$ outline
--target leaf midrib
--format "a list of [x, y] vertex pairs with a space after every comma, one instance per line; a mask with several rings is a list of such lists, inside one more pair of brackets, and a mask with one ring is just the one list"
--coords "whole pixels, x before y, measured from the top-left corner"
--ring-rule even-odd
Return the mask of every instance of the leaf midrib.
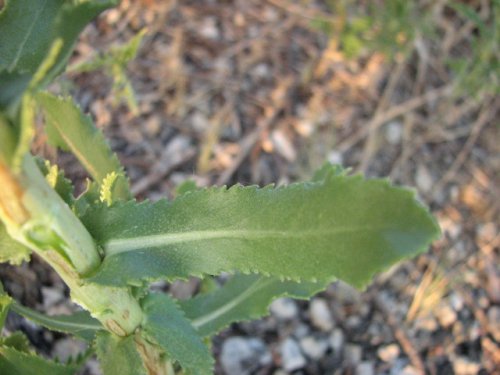
[[272, 282], [271, 278], [264, 281], [257, 279], [242, 293], [235, 298], [231, 300], [225, 304], [219, 307], [215, 310], [209, 313], [192, 320], [192, 325], [198, 330], [204, 325], [209, 323], [215, 320], [241, 303], [243, 303], [247, 297], [258, 292], [264, 288]]
[[365, 230], [375, 231], [379, 229], [372, 226], [352, 226], [350, 227], [338, 227], [330, 229], [320, 229], [304, 231], [294, 230], [250, 230], [246, 229], [230, 230], [207, 230], [147, 235], [125, 238], [121, 238], [111, 239], [104, 243], [103, 247], [107, 256], [115, 255], [126, 252], [134, 251], [147, 248], [152, 248], [179, 243], [218, 239], [228, 239], [235, 238], [255, 240], [255, 239], [276, 238], [299, 238], [330, 235], [334, 234], [354, 232]]

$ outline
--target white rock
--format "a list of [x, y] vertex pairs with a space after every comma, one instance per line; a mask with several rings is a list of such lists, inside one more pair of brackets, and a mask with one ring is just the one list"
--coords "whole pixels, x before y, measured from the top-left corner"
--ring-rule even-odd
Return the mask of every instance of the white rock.
[[199, 27], [199, 31], [201, 35], [208, 39], [216, 40], [219, 39], [220, 35], [217, 25], [217, 20], [213, 17], [204, 18]]
[[422, 164], [421, 164], [417, 167], [416, 178], [416, 183], [420, 190], [424, 192], [428, 192], [432, 189], [433, 185], [433, 179], [428, 169]]
[[345, 346], [344, 353], [346, 362], [351, 365], [355, 365], [361, 362], [362, 354], [362, 347], [358, 345], [353, 344], [349, 344]]
[[291, 162], [295, 160], [297, 156], [295, 148], [292, 142], [288, 136], [280, 129], [275, 129], [271, 134], [271, 140], [277, 152], [284, 158], [288, 161]]
[[301, 339], [309, 335], [309, 334], [311, 330], [309, 326], [310, 325], [299, 323], [295, 328], [293, 332], [293, 336], [297, 339]]
[[344, 344], [344, 336], [343, 331], [339, 328], [335, 328], [331, 334], [329, 338], [329, 342], [331, 347], [335, 353], [339, 352], [342, 348]]
[[334, 164], [343, 164], [343, 156], [341, 152], [335, 151], [330, 151], [328, 154], [327, 158], [329, 163]]
[[305, 354], [312, 359], [317, 360], [323, 357], [328, 348], [328, 343], [326, 339], [316, 338], [311, 336], [307, 336], [300, 340], [300, 346]]
[[253, 68], [252, 73], [258, 78], [264, 78], [268, 77], [271, 73], [270, 68], [267, 64], [263, 63], [260, 63]]
[[220, 358], [222, 367], [227, 375], [242, 375], [249, 374], [260, 366], [267, 364], [272, 360], [271, 356], [262, 340], [254, 338], [249, 339], [241, 337], [232, 337], [223, 342], [222, 350]]
[[379, 348], [377, 351], [378, 356], [382, 361], [391, 363], [396, 359], [397, 359], [400, 353], [400, 349], [398, 345], [396, 344], [391, 344]]
[[372, 363], [368, 361], [364, 361], [357, 365], [356, 368], [355, 374], [358, 375], [373, 375], [375, 374], [374, 367]]
[[330, 311], [327, 303], [324, 299], [316, 298], [311, 301], [310, 308], [309, 306], [311, 320], [313, 325], [318, 328], [324, 331], [331, 331], [334, 326], [334, 322]]
[[62, 300], [64, 296], [62, 291], [56, 288], [52, 287], [42, 287], [41, 290], [42, 295], [43, 299], [43, 303], [45, 310], [47, 310]]
[[306, 360], [302, 354], [299, 346], [296, 341], [288, 337], [281, 345], [281, 352], [282, 366], [285, 370], [290, 372], [301, 368], [306, 365]]
[[400, 143], [402, 137], [403, 131], [403, 125], [401, 122], [397, 121], [393, 121], [389, 123], [388, 123], [386, 127], [385, 137], [389, 143], [395, 145], [399, 143]]
[[458, 293], [454, 292], [453, 291], [450, 295], [450, 303], [453, 308], [455, 311], [459, 311], [463, 309], [465, 303], [463, 299]]
[[272, 302], [270, 309], [271, 313], [279, 319], [286, 320], [290, 320], [294, 318], [298, 315], [298, 308], [296, 303], [293, 299], [287, 298], [279, 298]]

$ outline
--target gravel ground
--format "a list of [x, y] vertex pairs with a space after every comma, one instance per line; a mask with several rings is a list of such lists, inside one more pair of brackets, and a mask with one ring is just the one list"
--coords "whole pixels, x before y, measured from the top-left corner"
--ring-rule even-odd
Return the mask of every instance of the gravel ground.
[[[349, 60], [327, 37], [311, 27], [310, 17], [327, 14], [322, 4], [279, 1], [124, 1], [119, 8], [107, 12], [87, 29], [76, 48], [73, 63], [86, 61], [95, 53], [126, 41], [146, 26], [148, 30], [137, 58], [129, 65], [128, 74], [136, 93], [138, 109], [136, 114], [113, 94], [111, 79], [102, 71], [67, 75], [54, 90], [69, 90], [107, 135], [131, 177], [133, 191], [140, 199], [170, 196], [178, 184], [192, 178], [200, 185], [288, 183], [306, 178], [327, 159], [373, 176], [388, 176], [396, 183], [412, 186], [437, 217], [444, 234], [428, 252], [379, 276], [366, 291], [360, 292], [338, 282], [308, 302], [280, 299], [271, 305], [269, 318], [233, 325], [213, 339], [218, 374], [363, 374], [500, 374], [500, 279], [499, 260], [500, 162], [499, 99], [485, 94], [476, 99], [457, 95], [450, 88], [454, 81], [445, 64], [447, 58], [468, 48], [467, 27], [436, 4], [436, 22], [441, 35], [434, 39], [417, 39], [408, 55], [393, 61], [376, 52]], [[36, 258], [18, 268], [1, 265], [0, 277], [10, 294], [23, 303], [50, 314], [70, 312], [76, 308], [67, 301], [67, 290], [57, 276]], [[14, 315], [9, 316], [7, 329], [22, 328], [42, 354], [64, 358], [84, 350], [82, 343], [42, 329]], [[59, 161], [80, 186], [86, 175], [72, 157], [49, 150], [41, 136], [34, 147], [48, 157]], [[180, 299], [196, 291], [197, 281], [167, 287]], [[99, 374], [98, 364], [91, 360], [84, 373]]]

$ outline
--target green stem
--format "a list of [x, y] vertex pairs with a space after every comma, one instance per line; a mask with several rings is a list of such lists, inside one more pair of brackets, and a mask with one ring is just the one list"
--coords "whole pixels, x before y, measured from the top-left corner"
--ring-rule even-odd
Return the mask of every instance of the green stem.
[[10, 235], [15, 239], [32, 249], [51, 265], [70, 288], [72, 299], [88, 311], [110, 331], [120, 336], [125, 336], [134, 332], [141, 324], [143, 316], [141, 307], [128, 288], [109, 287], [86, 282], [83, 277], [97, 268], [102, 261], [92, 238], [84, 226], [66, 204], [48, 184], [36, 165], [31, 155], [25, 155], [20, 172], [16, 174], [0, 161], [0, 186], [6, 187], [0, 190], [0, 217], [4, 222]]

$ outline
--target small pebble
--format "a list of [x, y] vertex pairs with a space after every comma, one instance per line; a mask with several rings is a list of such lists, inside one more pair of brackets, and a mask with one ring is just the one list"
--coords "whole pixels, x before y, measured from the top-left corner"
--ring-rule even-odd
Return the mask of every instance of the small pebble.
[[231, 337], [224, 341], [220, 358], [221, 364], [224, 370], [227, 375], [242, 375], [249, 374], [259, 367], [271, 362], [271, 356], [262, 340], [255, 338]]
[[215, 40], [219, 39], [220, 35], [216, 22], [216, 19], [213, 17], [208, 17], [204, 19], [203, 20], [198, 28], [200, 34], [204, 37], [208, 39]]
[[41, 287], [41, 291], [43, 298], [43, 305], [45, 310], [47, 310], [58, 303], [59, 302], [64, 298], [64, 295], [62, 291], [56, 288], [50, 287]]
[[296, 150], [290, 138], [285, 133], [285, 132], [280, 129], [275, 129], [271, 134], [271, 139], [274, 146], [277, 152], [284, 158], [289, 162], [293, 162], [297, 157]]
[[424, 192], [428, 192], [432, 189], [434, 181], [428, 169], [422, 164], [420, 164], [417, 168], [416, 177], [415, 175], [416, 181], [416, 183], [419, 189]]
[[287, 298], [279, 298], [272, 302], [270, 309], [271, 313], [279, 319], [286, 320], [290, 320], [295, 318], [298, 314], [298, 308], [296, 303], [293, 299]]
[[323, 299], [317, 298], [312, 300], [309, 308], [311, 320], [313, 325], [323, 331], [331, 331], [334, 326], [334, 322], [330, 311], [327, 302]]
[[306, 360], [302, 354], [299, 346], [296, 341], [291, 338], [287, 338], [281, 345], [281, 352], [282, 366], [285, 370], [290, 372], [301, 368], [306, 365]]
[[351, 315], [346, 319], [345, 324], [348, 329], [355, 329], [362, 325], [362, 320], [360, 316], [356, 315]]
[[393, 145], [397, 145], [401, 140], [403, 132], [403, 125], [401, 122], [397, 121], [393, 121], [389, 123], [388, 123], [386, 128], [386, 132], [385, 135], [388, 142]]
[[374, 367], [372, 363], [373, 362], [366, 361], [364, 361], [362, 362], [356, 366], [356, 369], [355, 374], [358, 375], [374, 375], [375, 373]]
[[362, 346], [353, 344], [349, 344], [345, 346], [344, 353], [346, 362], [352, 365], [355, 365], [362, 361], [361, 360], [363, 352], [362, 351]]
[[304, 353], [313, 360], [317, 360], [323, 357], [328, 348], [328, 342], [326, 339], [316, 338], [311, 336], [307, 336], [300, 340], [300, 345]]
[[341, 152], [335, 151], [330, 151], [328, 154], [327, 158], [329, 163], [334, 164], [339, 164], [339, 165], [343, 164], [343, 156]]
[[[403, 373], [404, 369], [408, 364], [408, 360], [404, 358], [399, 358], [390, 364], [390, 370], [388, 375], [400, 375]], [[420, 372], [418, 375], [422, 375]]]
[[380, 359], [385, 362], [391, 363], [396, 359], [397, 359], [400, 353], [400, 349], [398, 345], [396, 344], [391, 344], [379, 348], [377, 351], [377, 354]]
[[299, 323], [296, 327], [293, 332], [293, 336], [297, 339], [301, 339], [309, 335], [309, 334], [311, 330], [308, 324]]
[[333, 349], [334, 353], [340, 352], [344, 344], [344, 335], [343, 331], [339, 328], [335, 328], [337, 329], [334, 329], [329, 338], [329, 342], [332, 349]]
[[450, 304], [453, 308], [457, 312], [463, 309], [464, 305], [464, 301], [463, 299], [458, 293], [452, 292], [450, 296]]

